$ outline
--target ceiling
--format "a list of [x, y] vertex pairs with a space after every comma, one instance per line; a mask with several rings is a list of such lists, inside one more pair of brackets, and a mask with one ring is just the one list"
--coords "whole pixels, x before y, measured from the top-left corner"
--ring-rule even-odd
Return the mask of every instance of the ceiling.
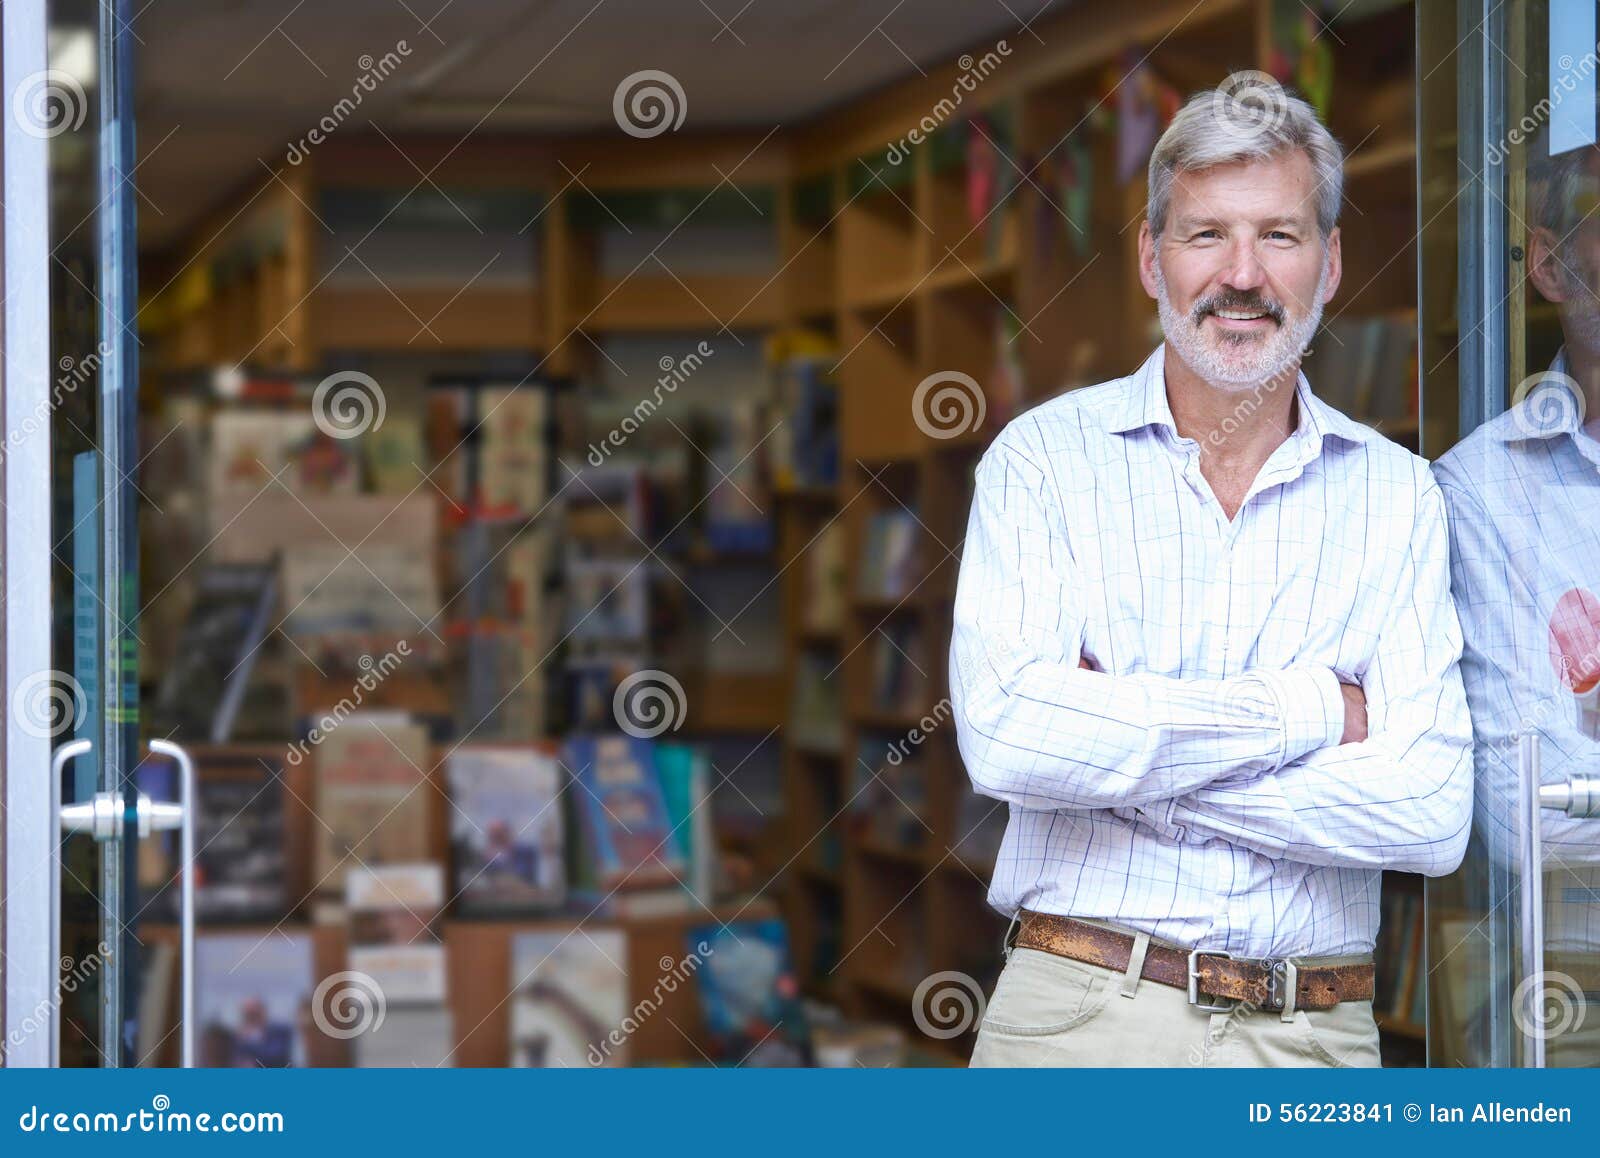
[[[338, 118], [337, 132], [431, 133], [617, 131], [611, 103], [622, 79], [645, 68], [669, 73], [684, 90], [685, 129], [789, 125], [997, 38], [1028, 36], [1023, 26], [1059, 0], [149, 0], [134, 19], [141, 248], [160, 249], [178, 238], [200, 215], [283, 159], [293, 143], [359, 89], [360, 106]], [[390, 53], [388, 75], [362, 91], [357, 81], [378, 71]]]

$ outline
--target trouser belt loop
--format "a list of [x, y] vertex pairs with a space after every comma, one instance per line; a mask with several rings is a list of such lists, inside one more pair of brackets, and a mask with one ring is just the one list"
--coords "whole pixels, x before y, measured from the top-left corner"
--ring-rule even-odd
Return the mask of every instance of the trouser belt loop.
[[1293, 961], [1286, 960], [1281, 963], [1284, 971], [1283, 994], [1283, 1007], [1281, 1015], [1281, 1021], [1290, 1023], [1294, 1020], [1297, 1007], [1298, 987], [1298, 969]]
[[1120, 992], [1122, 996], [1129, 998], [1135, 997], [1143, 969], [1150, 940], [1149, 933], [1139, 931], [1135, 936]]
[[1013, 948], [1014, 935], [1020, 922], [1023, 909], [1019, 908], [1012, 916], [1002, 939], [1002, 950], [1004, 958], [1008, 961]]

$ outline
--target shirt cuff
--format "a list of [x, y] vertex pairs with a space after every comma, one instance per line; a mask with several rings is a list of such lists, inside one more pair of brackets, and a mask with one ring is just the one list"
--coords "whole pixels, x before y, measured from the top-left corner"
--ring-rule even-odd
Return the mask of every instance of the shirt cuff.
[[1345, 720], [1345, 705], [1338, 678], [1329, 668], [1316, 665], [1303, 665], [1279, 671], [1264, 670], [1251, 673], [1260, 679], [1275, 702], [1283, 736], [1283, 753], [1281, 764], [1286, 764], [1320, 748], [1338, 745], [1342, 739]]

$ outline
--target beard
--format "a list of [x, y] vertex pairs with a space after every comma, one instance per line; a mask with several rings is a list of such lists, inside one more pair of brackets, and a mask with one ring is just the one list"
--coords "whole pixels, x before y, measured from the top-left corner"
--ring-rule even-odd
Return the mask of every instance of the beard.
[[[1256, 296], [1227, 290], [1199, 299], [1185, 317], [1172, 304], [1159, 260], [1155, 264], [1158, 312], [1165, 338], [1189, 367], [1210, 384], [1231, 391], [1242, 391], [1270, 382], [1297, 365], [1319, 327], [1323, 311], [1323, 295], [1331, 269], [1331, 260], [1325, 258], [1315, 291], [1305, 312], [1296, 316], [1281, 305]], [[1206, 316], [1218, 309], [1262, 311], [1276, 320], [1276, 328], [1264, 335], [1224, 333], [1208, 336], [1203, 326]]]

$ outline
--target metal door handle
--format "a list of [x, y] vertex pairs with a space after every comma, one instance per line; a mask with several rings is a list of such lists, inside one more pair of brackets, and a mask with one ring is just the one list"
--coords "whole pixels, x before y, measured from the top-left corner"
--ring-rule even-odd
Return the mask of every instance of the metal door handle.
[[1539, 802], [1543, 809], [1560, 811], [1572, 818], [1592, 818], [1600, 815], [1600, 777], [1583, 774], [1571, 776], [1564, 784], [1542, 785], [1539, 789]]

